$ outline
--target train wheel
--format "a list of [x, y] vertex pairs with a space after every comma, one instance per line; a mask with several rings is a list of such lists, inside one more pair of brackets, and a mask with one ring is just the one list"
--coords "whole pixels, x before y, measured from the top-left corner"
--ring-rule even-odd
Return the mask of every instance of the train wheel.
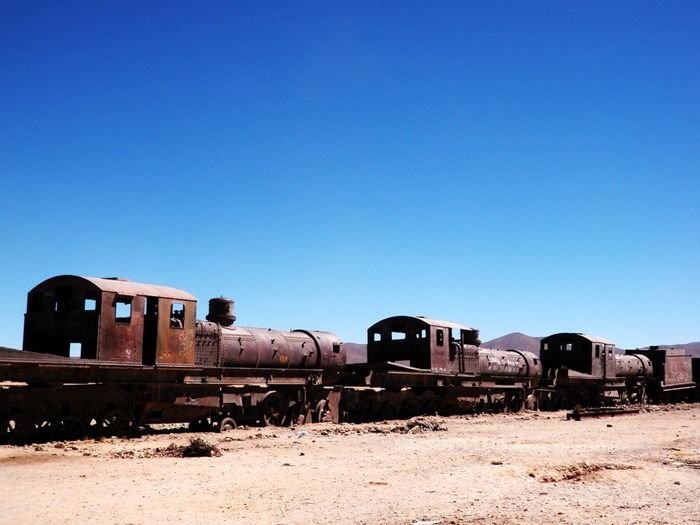
[[36, 437], [37, 433], [37, 429], [35, 424], [31, 417], [25, 414], [20, 413], [11, 416], [2, 421], [0, 428], [0, 441], [15, 444], [24, 444], [32, 442]]
[[351, 422], [353, 423], [358, 422], [358, 402], [354, 399], [350, 400], [346, 398], [342, 398], [340, 405], [340, 422]]
[[133, 420], [128, 414], [120, 410], [112, 410], [107, 412], [99, 418], [97, 426], [99, 435], [104, 436], [122, 436], [129, 435], [133, 429]]
[[76, 416], [69, 415], [61, 418], [54, 424], [52, 433], [54, 439], [69, 440], [75, 440], [84, 438], [87, 434], [87, 428], [84, 422]]
[[432, 392], [424, 392], [420, 397], [421, 408], [420, 409], [422, 414], [434, 416], [442, 411], [442, 399]]
[[314, 413], [314, 422], [331, 422], [333, 418], [332, 411], [327, 399], [323, 399], [318, 402], [315, 408]]
[[411, 418], [419, 415], [420, 411], [420, 407], [417, 399], [412, 393], [408, 398], [404, 400], [401, 406], [400, 413], [401, 418]]
[[43, 420], [37, 424], [37, 436], [38, 440], [43, 441], [47, 441], [51, 439], [53, 426], [51, 420]]
[[524, 395], [520, 392], [515, 392], [507, 394], [505, 399], [506, 405], [506, 411], [514, 413], [521, 412], [524, 408]]
[[537, 406], [539, 410], [543, 411], [547, 411], [552, 410], [552, 396], [550, 392], [538, 392], [537, 397]]
[[211, 425], [208, 416], [203, 416], [198, 418], [191, 421], [188, 425], [188, 429], [193, 432], [203, 432], [211, 430]]
[[218, 432], [227, 432], [236, 429], [237, 425], [234, 419], [230, 417], [223, 417], [220, 421], [216, 421], [213, 426], [214, 430]]
[[360, 400], [358, 410], [357, 419], [361, 422], [370, 422], [376, 420], [376, 404], [377, 406], [376, 397], [376, 393], [372, 392], [367, 392]]
[[283, 426], [285, 422], [288, 408], [288, 405], [284, 396], [274, 391], [268, 393], [263, 400], [261, 409], [262, 415], [262, 421], [265, 426]]
[[395, 404], [391, 401], [387, 401], [383, 403], [380, 409], [381, 419], [386, 420], [394, 420], [398, 418], [399, 412]]
[[451, 416], [460, 413], [460, 406], [458, 400], [454, 398], [446, 398], [443, 403], [441, 409], [439, 412], [440, 415], [445, 416]]
[[505, 397], [495, 397], [497, 398], [491, 397], [491, 402], [487, 404], [487, 408], [486, 408], [485, 412], [490, 413], [503, 413], [507, 412], [507, 403]]

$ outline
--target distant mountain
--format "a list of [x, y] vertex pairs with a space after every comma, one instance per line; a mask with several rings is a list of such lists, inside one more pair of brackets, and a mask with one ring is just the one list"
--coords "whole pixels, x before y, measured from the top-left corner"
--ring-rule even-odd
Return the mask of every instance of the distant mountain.
[[348, 343], [344, 343], [343, 346], [345, 348], [347, 355], [347, 363], [367, 363], [367, 355], [366, 344]]
[[690, 354], [696, 357], [700, 357], [700, 342], [693, 342], [691, 343], [683, 344], [673, 346], [676, 348], [684, 348]]
[[482, 343], [481, 346], [485, 348], [500, 349], [517, 349], [531, 352], [539, 356], [540, 348], [540, 337], [534, 337], [518, 332], [514, 332]]

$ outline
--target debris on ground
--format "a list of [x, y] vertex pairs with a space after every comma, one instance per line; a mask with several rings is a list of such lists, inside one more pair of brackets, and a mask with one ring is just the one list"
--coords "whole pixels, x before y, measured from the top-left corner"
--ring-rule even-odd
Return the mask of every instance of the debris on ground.
[[132, 450], [121, 450], [113, 453], [111, 457], [122, 459], [147, 458], [166, 457], [218, 457], [222, 456], [221, 450], [215, 445], [210, 444], [201, 438], [192, 438], [189, 445], [179, 446], [174, 443], [170, 443], [166, 448], [144, 449]]
[[193, 438], [190, 443], [190, 445], [185, 447], [182, 451], [182, 457], [206, 457], [221, 456], [221, 452], [216, 446], [209, 443], [200, 438]]
[[563, 481], [579, 481], [593, 477], [597, 473], [606, 470], [631, 470], [639, 468], [631, 465], [607, 463], [595, 463], [582, 462], [574, 464], [540, 469], [529, 472], [529, 476], [534, 478], [543, 483], [553, 483]]

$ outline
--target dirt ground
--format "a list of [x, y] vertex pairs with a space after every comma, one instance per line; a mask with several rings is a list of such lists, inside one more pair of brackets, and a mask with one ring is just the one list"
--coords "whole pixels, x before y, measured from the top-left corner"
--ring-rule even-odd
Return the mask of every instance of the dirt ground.
[[[405, 420], [361, 425], [316, 424], [293, 428], [246, 428], [220, 434], [162, 431], [129, 440], [113, 438], [100, 441], [55, 442], [22, 447], [0, 446], [0, 484], [3, 489], [0, 522], [16, 525], [44, 523], [139, 524], [439, 524], [700, 524], [700, 406], [680, 406], [654, 409], [637, 415], [567, 421], [564, 412], [436, 418], [416, 422], [411, 430]], [[178, 457], [194, 437], [216, 447], [219, 455], [208, 457]]]

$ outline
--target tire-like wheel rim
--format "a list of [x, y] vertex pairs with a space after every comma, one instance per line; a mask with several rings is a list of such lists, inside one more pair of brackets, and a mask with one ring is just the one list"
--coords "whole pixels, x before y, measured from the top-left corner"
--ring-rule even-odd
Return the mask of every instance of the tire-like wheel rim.
[[99, 433], [103, 436], [122, 436], [129, 435], [133, 428], [133, 423], [128, 414], [120, 410], [113, 410], [106, 413], [100, 418], [99, 425]]
[[15, 414], [2, 421], [0, 428], [0, 441], [15, 444], [25, 444], [31, 442], [36, 436], [37, 431], [36, 426], [32, 418], [25, 414]]
[[327, 400], [323, 399], [317, 403], [316, 407], [314, 412], [315, 422], [330, 422], [332, 418], [331, 409], [329, 404]]
[[234, 419], [230, 417], [225, 417], [217, 424], [217, 428], [218, 432], [225, 432], [233, 430], [237, 428], [237, 425]]
[[285, 423], [286, 410], [287, 408], [284, 402], [283, 396], [276, 392], [272, 392], [262, 401], [262, 421], [267, 426], [281, 426]]

